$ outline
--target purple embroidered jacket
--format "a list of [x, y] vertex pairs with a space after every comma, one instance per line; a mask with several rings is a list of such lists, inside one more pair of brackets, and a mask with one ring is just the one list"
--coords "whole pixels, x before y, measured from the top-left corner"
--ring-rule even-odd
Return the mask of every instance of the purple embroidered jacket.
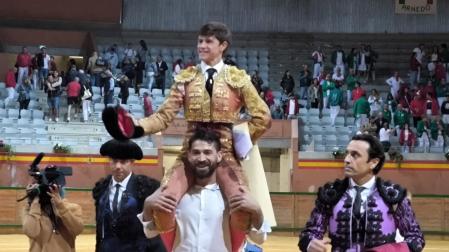
[[[425, 244], [423, 235], [417, 222], [409, 200], [405, 198], [407, 192], [398, 185], [382, 181], [379, 177], [376, 180], [376, 187], [368, 197], [366, 204], [366, 211], [362, 218], [363, 228], [363, 238], [360, 242], [364, 244], [364, 248], [371, 248], [385, 244], [395, 242], [396, 229], [398, 229], [412, 252], [418, 252], [423, 250]], [[311, 213], [311, 217], [307, 223], [305, 229], [301, 232], [299, 246], [301, 251], [306, 251], [309, 244], [312, 239], [322, 239], [328, 230], [332, 246], [332, 251], [344, 251], [354, 247], [355, 232], [353, 223], [354, 219], [352, 215], [352, 204], [353, 200], [347, 192], [349, 184], [349, 179], [344, 179], [329, 183], [319, 189], [315, 207]]]

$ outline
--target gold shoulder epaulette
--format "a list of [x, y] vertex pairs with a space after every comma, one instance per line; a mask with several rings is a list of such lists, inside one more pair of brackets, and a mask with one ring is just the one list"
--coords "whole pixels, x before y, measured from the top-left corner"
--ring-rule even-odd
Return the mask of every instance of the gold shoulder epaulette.
[[224, 69], [225, 79], [226, 83], [232, 87], [235, 88], [240, 88], [244, 86], [246, 84], [250, 82], [250, 78], [248, 74], [247, 74], [245, 70], [238, 69], [238, 68], [234, 66], [230, 66], [226, 65]]
[[195, 66], [191, 66], [187, 68], [182, 70], [181, 71], [178, 75], [175, 76], [175, 82], [180, 83], [184, 83], [192, 81], [195, 77], [198, 71], [198, 68]]

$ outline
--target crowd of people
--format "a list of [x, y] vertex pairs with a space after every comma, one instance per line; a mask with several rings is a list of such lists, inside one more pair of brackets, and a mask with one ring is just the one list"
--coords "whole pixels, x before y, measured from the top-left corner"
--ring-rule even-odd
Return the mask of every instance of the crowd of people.
[[[280, 98], [275, 98], [271, 89], [259, 81], [256, 71], [253, 76], [252, 81], [270, 108], [273, 119], [287, 119], [299, 116], [299, 109], [329, 109], [331, 126], [334, 126], [341, 108], [352, 109], [354, 118], [354, 125], [359, 132], [368, 133], [380, 138], [388, 152], [390, 144], [390, 136], [394, 135], [399, 137], [399, 141], [403, 152], [411, 152], [416, 144], [422, 147], [425, 152], [429, 151], [431, 146], [444, 148], [449, 124], [449, 111], [447, 78], [449, 74], [449, 52], [446, 44], [432, 47], [432, 53], [426, 58], [425, 45], [421, 44], [412, 50], [412, 55], [410, 62], [409, 79], [403, 79], [397, 71], [383, 83], [375, 82], [376, 78], [375, 70], [379, 55], [370, 45], [362, 45], [358, 51], [353, 47], [348, 55], [343, 51], [341, 46], [336, 46], [331, 56], [332, 67], [328, 73], [324, 67], [326, 56], [321, 47], [312, 53], [313, 64], [311, 71], [308, 64], [304, 64], [299, 74], [299, 85], [295, 84], [295, 79], [288, 69], [285, 72], [280, 83], [282, 91]], [[375, 85], [387, 85], [390, 91], [383, 97], [377, 88], [366, 90], [365, 85], [371, 82]], [[307, 101], [301, 104], [299, 100]]]
[[[141, 50], [137, 52], [130, 48], [126, 51], [126, 55], [120, 62], [112, 47], [103, 57], [98, 56], [97, 52], [93, 52], [84, 68], [73, 59], [69, 59], [67, 71], [59, 70], [53, 56], [48, 55], [46, 46], [40, 46], [38, 54], [31, 55], [26, 47], [22, 47], [22, 52], [18, 54], [15, 65], [6, 72], [5, 83], [7, 95], [4, 101], [5, 108], [14, 106], [15, 102], [19, 102], [20, 110], [27, 109], [31, 99], [31, 93], [42, 89], [47, 95], [48, 121], [58, 122], [60, 119], [61, 97], [67, 96], [67, 112], [66, 121], [70, 122], [72, 118], [77, 119], [81, 110], [82, 122], [88, 122], [92, 112], [93, 87], [99, 87], [101, 98], [105, 106], [116, 102], [127, 105], [130, 87], [135, 87], [136, 96], [141, 96], [144, 114], [152, 114], [152, 108], [151, 91], [140, 94], [139, 90], [144, 79], [150, 81], [150, 76], [144, 78], [146, 64], [139, 55], [146, 55], [145, 48], [145, 42], [141, 41]], [[151, 75], [151, 77], [156, 76], [156, 87], [165, 90], [165, 73], [166, 65], [159, 56], [156, 63], [147, 65], [154, 65], [156, 70], [162, 65], [160, 73]], [[114, 100], [114, 87], [120, 87], [119, 101]], [[152, 84], [148, 83], [147, 87], [152, 91]]]

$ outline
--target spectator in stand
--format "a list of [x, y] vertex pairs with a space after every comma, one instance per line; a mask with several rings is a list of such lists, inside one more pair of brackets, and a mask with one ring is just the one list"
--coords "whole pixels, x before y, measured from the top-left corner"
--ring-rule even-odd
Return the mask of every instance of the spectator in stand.
[[272, 119], [281, 119], [285, 118], [283, 116], [284, 114], [280, 105], [278, 104], [276, 105], [275, 105], [271, 111]]
[[351, 48], [351, 50], [347, 57], [346, 61], [348, 66], [349, 72], [351, 69], [354, 70], [354, 74], [357, 70], [357, 57], [356, 48]]
[[335, 70], [334, 74], [332, 76], [332, 80], [335, 82], [336, 86], [341, 87], [343, 85], [344, 81], [344, 74], [343, 76], [342, 72], [338, 66]]
[[364, 134], [367, 134], [372, 135], [372, 136], [377, 138], [378, 137], [377, 132], [377, 127], [375, 117], [370, 117], [367, 123], [362, 126]]
[[30, 94], [32, 89], [31, 82], [31, 81], [27, 76], [21, 84], [18, 84], [16, 88], [16, 92], [18, 93], [18, 101], [20, 106], [19, 115], [19, 120], [21, 117], [20, 113], [22, 109], [23, 109], [27, 110], [30, 102]]
[[359, 128], [364, 124], [364, 121], [370, 113], [370, 107], [368, 102], [366, 98], [366, 94], [363, 93], [361, 97], [355, 101], [353, 108], [353, 115], [354, 113], [356, 127]]
[[409, 123], [405, 123], [400, 132], [399, 143], [402, 147], [402, 153], [412, 153], [413, 151], [413, 147], [415, 146], [416, 138], [415, 134], [413, 132], [409, 127]]
[[29, 77], [29, 69], [31, 68], [32, 64], [31, 60], [32, 58], [28, 51], [27, 47], [25, 46], [24, 46], [21, 53], [17, 55], [16, 64], [18, 68], [18, 73], [17, 82], [18, 84], [22, 84], [24, 79]]
[[449, 132], [449, 95], [447, 92], [446, 95], [446, 100], [443, 102], [441, 107], [442, 121], [444, 125], [446, 134], [446, 136]]
[[437, 140], [435, 141], [434, 146], [437, 147], [443, 148], [445, 146], [445, 142], [444, 131], [442, 130], [438, 130]]
[[423, 96], [426, 97], [428, 93], [429, 94], [433, 96], [431, 97], [436, 97], [435, 92], [436, 94], [435, 88], [432, 81], [429, 80], [427, 83], [427, 84], [423, 89]]
[[391, 93], [388, 93], [387, 96], [385, 103], [385, 105], [387, 105], [390, 112], [393, 113], [396, 111], [397, 103], [397, 102], [394, 98]]
[[366, 49], [368, 54], [367, 63], [368, 68], [367, 73], [368, 75], [367, 80], [368, 80], [370, 76], [373, 82], [374, 82], [376, 78], [375, 70], [375, 66], [379, 56], [378, 53], [371, 48], [371, 45], [367, 45]]
[[311, 85], [312, 81], [312, 75], [310, 71], [308, 70], [308, 66], [307, 64], [303, 64], [303, 69], [300, 73], [299, 78], [300, 89], [299, 94], [299, 98], [302, 99], [306, 99], [308, 94], [308, 89]]
[[319, 108], [321, 99], [322, 99], [321, 95], [320, 86], [318, 82], [318, 79], [314, 78], [312, 82], [312, 83], [308, 89], [308, 96], [307, 94], [308, 102], [308, 108]]
[[407, 86], [403, 86], [399, 91], [399, 95], [398, 98], [399, 104], [401, 104], [403, 108], [409, 109], [410, 105], [410, 103], [412, 100], [412, 95], [408, 87]]
[[[50, 56], [49, 68], [49, 72], [50, 74], [53, 73], [53, 72], [58, 70], [57, 67], [55, 58], [52, 54], [52, 56]], [[73, 60], [73, 63], [76, 67], [76, 63], [74, 59], [72, 59], [70, 59], [71, 63], [72, 61]]]
[[94, 73], [94, 69], [96, 65], [95, 65], [98, 58], [98, 55], [96, 51], [95, 50], [90, 58], [89, 56], [87, 67], [86, 66], [87, 73], [89, 73], [91, 77], [91, 82], [93, 86], [97, 86], [99, 81], [99, 75], [98, 73]]
[[72, 82], [75, 78], [76, 77], [78, 77], [79, 73], [77, 69], [75, 64], [72, 64], [70, 67], [70, 68], [66, 75], [65, 80], [66, 78], [66, 83], [68, 83]]
[[368, 98], [368, 101], [370, 105], [370, 108], [371, 116], [376, 116], [381, 109], [383, 104], [382, 98], [376, 88], [371, 90], [371, 94]]
[[67, 86], [67, 102], [68, 106], [67, 115], [67, 122], [70, 122], [71, 118], [71, 109], [73, 105], [75, 111], [74, 114], [74, 118], [77, 119], [79, 111], [80, 100], [81, 94], [81, 85], [79, 81], [79, 77], [75, 77], [73, 81], [69, 82]]
[[7, 96], [4, 101], [5, 107], [6, 108], [11, 101], [14, 101], [15, 92], [16, 84], [17, 84], [16, 79], [17, 68], [13, 67], [15, 68], [11, 68], [7, 71], [5, 79], [5, 85], [7, 92]]
[[313, 78], [317, 78], [319, 75], [320, 71], [322, 71], [324, 67], [324, 64], [325, 56], [322, 50], [321, 46], [319, 46], [317, 50], [312, 53], [313, 65]]
[[157, 62], [153, 62], [147, 61], [146, 64], [146, 88], [150, 90], [150, 94], [152, 93], [153, 87], [155, 80], [154, 76], [155, 76], [157, 70], [156, 63]]
[[119, 78], [118, 81], [118, 85], [120, 89], [119, 97], [121, 100], [121, 104], [127, 104], [127, 100], [129, 96], [129, 80], [127, 76], [125, 75], [124, 75]]
[[444, 44], [441, 44], [441, 49], [439, 58], [440, 58], [442, 62], [445, 69], [446, 74], [445, 78], [446, 80], [449, 79], [449, 50], [446, 43], [442, 43]]
[[135, 49], [133, 47], [132, 43], [128, 43], [127, 46], [127, 47], [124, 51], [125, 56], [124, 60], [127, 59], [131, 62], [134, 63], [136, 62], [137, 53]]
[[367, 78], [368, 62], [367, 63], [368, 53], [364, 44], [361, 44], [359, 52], [357, 54], [357, 66], [358, 74], [360, 78], [364, 78], [366, 82]]
[[446, 74], [446, 70], [441, 60], [442, 59], [438, 59], [437, 63], [436, 61], [435, 72], [435, 78], [438, 84], [444, 81], [444, 85], [445, 84]]
[[331, 126], [335, 126], [335, 122], [336, 118], [337, 117], [343, 102], [343, 95], [341, 89], [337, 86], [335, 86], [330, 89], [329, 98], [330, 112], [330, 116]]
[[410, 117], [410, 116], [406, 109], [403, 108], [401, 104], [398, 104], [398, 106], [396, 112], [395, 111], [393, 120], [397, 131], [398, 136], [400, 132], [400, 129], [402, 129], [404, 125], [409, 123]]
[[[85, 81], [80, 80], [81, 88], [81, 92], [82, 98], [81, 96], [82, 103], [83, 121], [84, 123], [88, 122], [88, 120], [91, 114], [91, 105], [93, 92], [90, 80], [90, 76], [86, 75], [86, 77]], [[86, 90], [90, 91], [90, 97], [87, 93], [86, 95]]]
[[129, 86], [131, 87], [133, 86], [135, 82], [136, 72], [135, 64], [128, 58], [125, 57], [122, 64], [122, 73], [127, 76], [127, 77], [129, 80]]
[[145, 64], [146, 64], [148, 48], [145, 41], [140, 39], [139, 44], [139, 49], [137, 50], [136, 65], [136, 73], [135, 90], [135, 94], [139, 96], [139, 90], [143, 82], [143, 78], [145, 71]]
[[390, 136], [393, 131], [393, 129], [389, 129], [389, 127], [387, 122], [384, 122], [382, 127], [379, 132], [379, 139], [383, 146], [384, 150], [384, 152], [388, 152], [391, 146], [390, 137]]
[[438, 102], [440, 108], [445, 100], [446, 94], [448, 90], [447, 89], [444, 83], [445, 83], [445, 79], [442, 79], [442, 82], [438, 83], [435, 88], [435, 91]]
[[105, 106], [106, 106], [113, 103], [113, 97], [114, 93], [115, 81], [113, 77], [112, 73], [108, 68], [102, 75], [101, 81], [105, 82], [104, 83], [104, 102]]
[[339, 70], [340, 68], [341, 75], [345, 76], [345, 68], [346, 58], [345, 54], [340, 45], [338, 45], [337, 44], [336, 49], [332, 54], [331, 59], [333, 66], [334, 64], [334, 70], [333, 68], [334, 73], [336, 73], [338, 68]]
[[358, 99], [364, 95], [365, 95], [365, 90], [361, 87], [361, 83], [357, 80], [355, 83], [355, 89], [352, 90], [352, 96], [351, 94], [354, 104]]
[[381, 113], [383, 114], [383, 117], [388, 123], [390, 126], [392, 123], [392, 113], [390, 109], [389, 110], [389, 106], [388, 104], [384, 104], [383, 107], [383, 109]]
[[417, 132], [417, 136], [419, 141], [419, 146], [424, 148], [424, 152], [429, 152], [430, 144], [430, 127], [429, 122], [427, 117], [422, 118], [418, 123], [416, 128]]
[[387, 125], [391, 125], [387, 122], [389, 121], [385, 118], [384, 117], [383, 111], [379, 111], [376, 115], [376, 118], [375, 116], [374, 121], [376, 125], [376, 132], [378, 135], [380, 130], [383, 126], [383, 125], [385, 122], [389, 124]]
[[423, 63], [423, 59], [425, 55], [424, 46], [424, 44], [419, 44], [419, 46], [413, 49], [413, 51], [416, 55], [416, 59], [419, 63], [419, 65], [417, 77], [417, 83], [420, 83], [421, 77], [422, 67]]
[[285, 105], [285, 117], [288, 119], [294, 118], [298, 113], [299, 111], [299, 105], [297, 97], [295, 96], [293, 92], [292, 92], [288, 94], [287, 101]]
[[352, 93], [355, 88], [356, 84], [359, 80], [355, 73], [355, 69], [351, 68], [349, 68], [349, 74], [346, 78], [345, 83], [347, 85], [346, 89], [347, 103], [349, 107], [351, 100], [352, 102]]
[[55, 71], [51, 76], [50, 74], [46, 82], [47, 92], [47, 101], [49, 108], [49, 113], [48, 117], [50, 122], [53, 121], [58, 122], [59, 120], [59, 115], [60, 97], [62, 92], [61, 85], [62, 81], [62, 77], [59, 76], [59, 72]]
[[251, 77], [251, 81], [254, 86], [259, 94], [260, 94], [262, 85], [263, 85], [263, 81], [261, 77], [259, 75], [259, 71], [257, 70], [256, 69]]
[[182, 59], [178, 58], [180, 59], [178, 59], [173, 63], [173, 67], [172, 74], [173, 78], [181, 72], [181, 71], [184, 67], [183, 68], [183, 63]]
[[162, 95], [165, 96], [165, 84], [166, 72], [168, 69], [167, 63], [164, 61], [163, 61], [161, 56], [157, 56], [156, 61], [156, 71], [155, 75], [156, 87], [160, 89], [162, 89]]
[[285, 71], [280, 84], [281, 88], [283, 89], [286, 94], [288, 94], [292, 93], [295, 87], [294, 79], [293, 78], [289, 71], [290, 70], [287, 70]]
[[47, 47], [42, 45], [40, 46], [39, 47], [40, 51], [41, 52], [36, 55], [36, 59], [38, 68], [38, 73], [41, 90], [42, 89], [44, 88], [44, 84], [48, 76], [49, 72], [50, 63], [51, 59], [49, 55], [48, 55], [46, 51]]
[[269, 87], [268, 85], [263, 85], [262, 88], [262, 92], [260, 94], [261, 97], [265, 102], [270, 109], [273, 104], [274, 104], [274, 96], [272, 91]]
[[331, 89], [332, 89], [336, 87], [335, 83], [331, 80], [331, 75], [327, 73], [326, 78], [321, 84], [322, 93], [323, 99], [323, 109], [328, 108], [328, 100], [330, 93]]
[[393, 76], [386, 80], [386, 82], [390, 87], [390, 91], [394, 98], [398, 98], [398, 92], [401, 86], [404, 82], [399, 76], [399, 73], [396, 71]]
[[438, 60], [439, 53], [439, 49], [437, 45], [435, 45], [432, 47], [432, 51], [430, 57], [429, 63], [427, 64], [427, 68], [429, 72], [429, 76], [434, 76], [435, 74], [436, 63]]
[[147, 117], [153, 114], [152, 103], [151, 97], [148, 92], [144, 92], [143, 97], [144, 116]]
[[430, 116], [434, 116], [439, 115], [439, 108], [437, 100], [430, 94], [432, 93], [427, 93], [425, 103], [426, 115], [430, 117]]
[[414, 51], [410, 59], [410, 74], [409, 72], [410, 78], [410, 84], [413, 88], [414, 87], [418, 84], [417, 80], [418, 72], [421, 66], [419, 61], [416, 58], [416, 54]]
[[415, 95], [415, 96], [411, 103], [410, 104], [410, 109], [413, 119], [413, 123], [414, 127], [416, 127], [418, 122], [422, 119], [426, 112], [425, 109], [425, 105], [424, 100], [421, 99], [419, 95]]
[[116, 52], [116, 48], [113, 46], [111, 46], [107, 51], [104, 56], [105, 61], [106, 61], [111, 69], [111, 71], [113, 74], [114, 76], [117, 72], [117, 68], [119, 63], [119, 59], [117, 54]]
[[439, 116], [434, 116], [430, 121], [430, 133], [431, 143], [433, 146], [435, 142], [436, 143], [438, 136], [438, 132], [439, 130], [443, 130], [444, 128]]

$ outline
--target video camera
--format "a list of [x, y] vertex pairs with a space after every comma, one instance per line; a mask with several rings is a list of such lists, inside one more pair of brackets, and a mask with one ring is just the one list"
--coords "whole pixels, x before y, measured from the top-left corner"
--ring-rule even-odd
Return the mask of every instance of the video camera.
[[29, 192], [26, 197], [34, 198], [36, 196], [40, 195], [46, 198], [49, 191], [49, 187], [54, 185], [58, 185], [60, 187], [65, 186], [66, 182], [65, 177], [72, 175], [72, 167], [60, 166], [48, 165], [42, 172], [39, 168], [38, 165], [41, 161], [45, 154], [41, 152], [36, 157], [30, 166], [28, 173], [30, 176], [34, 177], [36, 181], [39, 186], [35, 189]]

